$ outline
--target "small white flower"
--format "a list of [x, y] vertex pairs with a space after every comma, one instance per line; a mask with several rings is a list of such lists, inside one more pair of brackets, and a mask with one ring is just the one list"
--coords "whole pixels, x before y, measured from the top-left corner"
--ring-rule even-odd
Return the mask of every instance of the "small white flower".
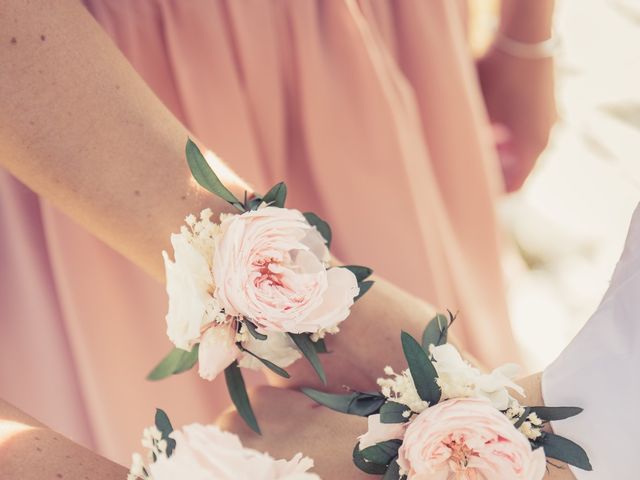
[[382, 395], [398, 403], [405, 405], [414, 412], [419, 413], [423, 411], [429, 406], [428, 402], [421, 399], [416, 389], [413, 379], [409, 370], [405, 370], [398, 374], [394, 372], [391, 367], [385, 367], [385, 373], [393, 378], [380, 378], [376, 381], [381, 388]]
[[220, 229], [208, 219], [209, 212], [204, 211], [200, 222], [190, 225], [191, 229], [182, 226], [180, 233], [171, 235], [171, 241], [174, 251], [174, 262], [170, 260], [167, 252], [163, 252], [166, 274], [166, 288], [169, 299], [169, 310], [166, 317], [167, 325], [167, 334], [176, 347], [189, 351], [199, 340], [204, 327], [219, 318], [221, 307], [212, 294], [215, 289], [211, 267], [214, 242], [212, 238]]
[[540, 437], [542, 433], [540, 428], [533, 425], [530, 421], [526, 421], [519, 427], [519, 431], [523, 433], [527, 438], [531, 440], [535, 440]]
[[497, 409], [502, 411], [506, 410], [514, 399], [506, 388], [510, 388], [524, 396], [523, 389], [512, 380], [517, 376], [518, 368], [515, 364], [508, 364], [495, 369], [489, 374], [484, 374], [464, 360], [456, 348], [450, 344], [445, 344], [438, 346], [430, 345], [430, 352], [435, 361], [434, 366], [438, 374], [437, 384], [442, 388], [442, 399], [459, 398], [488, 398]]

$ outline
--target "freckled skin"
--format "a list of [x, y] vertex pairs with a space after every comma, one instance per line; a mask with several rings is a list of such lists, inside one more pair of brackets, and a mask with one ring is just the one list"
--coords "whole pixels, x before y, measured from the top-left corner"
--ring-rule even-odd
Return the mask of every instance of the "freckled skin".
[[49, 478], [64, 479], [88, 479], [92, 477], [107, 480], [122, 480], [126, 478], [127, 469], [99, 456], [52, 431], [37, 421], [0, 399], [0, 424], [4, 421], [16, 422], [32, 428], [15, 434], [11, 437], [0, 441], [0, 480], [41, 480]]

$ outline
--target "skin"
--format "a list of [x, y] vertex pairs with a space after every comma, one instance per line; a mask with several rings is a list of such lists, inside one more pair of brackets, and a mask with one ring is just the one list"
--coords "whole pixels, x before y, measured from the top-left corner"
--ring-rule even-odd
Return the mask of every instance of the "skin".
[[78, 445], [61, 435], [49, 429], [23, 412], [0, 400], [0, 479], [40, 480], [44, 479], [105, 480], [122, 480], [126, 478], [127, 469], [108, 460]]
[[[554, 90], [554, 63], [552, 58], [536, 59], [524, 59], [509, 55], [496, 48], [491, 48], [477, 64], [478, 74], [489, 116], [492, 122], [505, 125], [511, 132], [510, 149], [515, 161], [503, 169], [506, 187], [509, 192], [518, 190], [522, 185], [535, 165], [536, 161], [547, 145], [550, 131], [557, 118]], [[554, 0], [503, 0], [501, 8], [499, 31], [508, 38], [525, 43], [537, 43], [551, 38]]]
[[[45, 0], [0, 0], [0, 164], [17, 178], [158, 279], [164, 278], [160, 250], [170, 250], [169, 235], [178, 229], [186, 215], [208, 207], [218, 213], [232, 210], [227, 204], [205, 192], [193, 182], [184, 158], [184, 145], [189, 134], [144, 83], [78, 0], [60, 0], [54, 4]], [[328, 389], [339, 390], [344, 383], [360, 389], [373, 388], [377, 376], [386, 364], [400, 369], [404, 363], [397, 336], [402, 328], [418, 338], [426, 321], [434, 315], [433, 307], [379, 278], [375, 287], [357, 304], [341, 335], [328, 341], [333, 354], [324, 359], [326, 369], [332, 372]], [[75, 468], [64, 455], [93, 460], [91, 471], [98, 478], [122, 477], [122, 470], [38, 425], [51, 448], [46, 463], [33, 453], [37, 441], [32, 430], [17, 434], [0, 444], [0, 454], [8, 461], [0, 462], [0, 478], [44, 478], [62, 474], [67, 478], [84, 478], [62, 468]], [[344, 427], [344, 434], [330, 437], [335, 447], [352, 442], [347, 430], [362, 431], [356, 421], [335, 420], [335, 428]], [[316, 422], [306, 421], [308, 438], [325, 438], [312, 432], [326, 431], [323, 410], [314, 409]], [[18, 418], [34, 422], [6, 403], [0, 401], [0, 422]], [[247, 187], [237, 176], [223, 176], [223, 181], [240, 198]], [[313, 379], [305, 366], [303, 361], [292, 372], [295, 378]], [[276, 398], [256, 396], [264, 412]], [[270, 434], [272, 452], [284, 438]], [[312, 406], [296, 406], [302, 418]], [[319, 453], [311, 443], [309, 454]], [[282, 392], [277, 395], [293, 395], [297, 399], [295, 392]], [[313, 455], [324, 464], [322, 455]], [[304, 380], [317, 387], [315, 380]], [[361, 332], [376, 333], [368, 337]]]

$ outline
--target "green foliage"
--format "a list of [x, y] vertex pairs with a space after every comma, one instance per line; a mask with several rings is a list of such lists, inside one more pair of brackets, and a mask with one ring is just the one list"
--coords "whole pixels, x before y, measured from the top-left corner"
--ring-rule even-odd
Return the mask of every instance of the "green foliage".
[[199, 344], [197, 344], [189, 351], [175, 348], [166, 356], [160, 362], [147, 376], [147, 380], [155, 381], [163, 379], [172, 375], [182, 373], [192, 368], [198, 360]]

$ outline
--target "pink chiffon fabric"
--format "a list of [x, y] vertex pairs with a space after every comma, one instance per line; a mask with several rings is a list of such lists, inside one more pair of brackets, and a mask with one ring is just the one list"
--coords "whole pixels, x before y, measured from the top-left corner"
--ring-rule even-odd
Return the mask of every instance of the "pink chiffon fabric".
[[[290, 205], [315, 211], [329, 220], [335, 232], [334, 253], [349, 262], [370, 265], [382, 276], [443, 308], [461, 312], [458, 330], [467, 349], [489, 365], [518, 357], [506, 313], [494, 201], [501, 191], [498, 165], [471, 55], [467, 49], [463, 3], [449, 0], [331, 0], [233, 1], [193, 0], [87, 0], [85, 4], [146, 81], [176, 116], [244, 178], [261, 190], [282, 179], [290, 187]], [[118, 461], [127, 462], [156, 406], [165, 407], [177, 424], [211, 421], [229, 402], [222, 382], [203, 382], [192, 372], [156, 384], [144, 381], [145, 374], [171, 347], [165, 335], [166, 298], [163, 287], [9, 176], [0, 171], [0, 353], [0, 395], [73, 438]]]

